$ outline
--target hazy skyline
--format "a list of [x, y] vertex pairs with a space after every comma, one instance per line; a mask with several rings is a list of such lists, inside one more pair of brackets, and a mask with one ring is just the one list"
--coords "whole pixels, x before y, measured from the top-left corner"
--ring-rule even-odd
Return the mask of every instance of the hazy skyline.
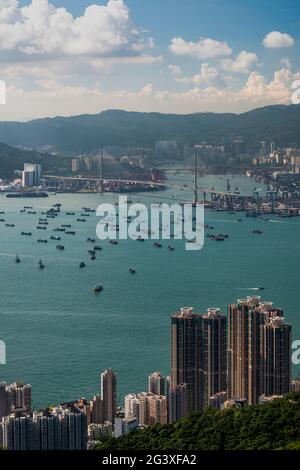
[[0, 0], [0, 50], [1, 70], [0, 79], [5, 81], [7, 86], [7, 105], [0, 105], [0, 120], [21, 120], [47, 116], [95, 113], [111, 108], [139, 111], [155, 111], [167, 113], [218, 112], [241, 112], [274, 103], [291, 104], [291, 83], [300, 77], [299, 43], [300, 35], [300, 8], [298, 0], [273, 0], [271, 8], [269, 0], [240, 1], [236, 0], [106, 0], [93, 2], [89, 0], [34, 0], [30, 1]]

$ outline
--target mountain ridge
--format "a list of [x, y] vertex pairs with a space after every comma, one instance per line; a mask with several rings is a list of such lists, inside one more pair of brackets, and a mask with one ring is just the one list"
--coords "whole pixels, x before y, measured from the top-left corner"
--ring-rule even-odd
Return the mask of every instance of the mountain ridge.
[[25, 122], [0, 121], [0, 140], [10, 145], [34, 148], [48, 145], [61, 152], [89, 152], [102, 146], [153, 146], [156, 140], [175, 140], [181, 144], [187, 143], [191, 145], [205, 141], [209, 143], [221, 143], [224, 138], [230, 134], [240, 135], [245, 139], [251, 151], [256, 149], [260, 140], [273, 141], [279, 145], [300, 145], [300, 138], [298, 130], [300, 126], [300, 105], [271, 105], [238, 114], [228, 113], [201, 112], [189, 114], [166, 114], [154, 112], [149, 113], [111, 109], [95, 114], [81, 114], [73, 116], [60, 116], [49, 118], [40, 118]]

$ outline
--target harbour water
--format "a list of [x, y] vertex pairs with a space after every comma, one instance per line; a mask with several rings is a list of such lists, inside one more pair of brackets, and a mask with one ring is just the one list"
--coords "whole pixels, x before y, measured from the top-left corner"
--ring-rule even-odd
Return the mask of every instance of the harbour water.
[[[170, 242], [176, 249], [171, 253], [167, 248], [169, 242], [162, 240], [162, 249], [155, 249], [151, 240], [140, 243], [130, 240], [120, 241], [118, 245], [97, 241], [104, 249], [96, 254], [96, 261], [91, 261], [86, 251], [92, 247], [86, 242], [87, 237], [96, 238], [97, 217], [92, 213], [85, 223], [77, 222], [82, 206], [96, 208], [100, 202], [115, 202], [119, 197], [115, 194], [60, 194], [44, 199], [10, 199], [0, 196], [0, 210], [5, 211], [5, 222], [0, 223], [0, 340], [5, 341], [7, 348], [7, 364], [0, 366], [0, 379], [8, 381], [19, 379], [33, 386], [33, 407], [40, 407], [98, 393], [100, 385], [100, 371], [110, 366], [118, 372], [118, 391], [120, 402], [126, 393], [146, 390], [148, 373], [158, 370], [169, 373], [169, 344], [170, 314], [185, 305], [192, 306], [199, 311], [204, 311], [209, 307], [221, 307], [225, 313], [227, 304], [249, 295], [258, 294], [284, 308], [286, 321], [293, 325], [293, 339], [300, 339], [299, 284], [300, 240], [300, 222], [298, 218], [282, 219], [271, 216], [269, 222], [245, 217], [243, 213], [234, 214], [205, 211], [205, 223], [215, 226], [214, 232], [228, 234], [230, 238], [221, 243], [206, 239], [202, 251], [186, 251], [182, 240]], [[188, 188], [130, 195], [130, 199], [150, 203], [161, 200], [191, 200], [192, 175], [170, 174], [170, 181], [180, 185], [188, 184]], [[57, 202], [62, 203], [62, 212], [56, 220], [49, 219], [48, 230], [35, 230], [41, 213]], [[251, 194], [257, 183], [249, 177], [230, 178], [233, 189], [237, 185], [242, 194]], [[200, 179], [199, 186], [226, 190], [227, 177], [209, 176]], [[77, 233], [73, 236], [51, 231], [62, 224], [70, 224]], [[58, 242], [49, 240], [51, 235], [61, 236], [66, 249], [61, 252], [55, 249]], [[37, 214], [19, 213], [24, 205], [32, 205]], [[96, 296], [92, 291], [92, 286], [102, 284], [105, 290]], [[21, 236], [21, 231], [32, 231], [32, 237]], [[43, 260], [46, 269], [38, 269], [39, 258]], [[48, 238], [48, 244], [37, 243], [38, 238]], [[263, 285], [266, 289], [259, 293], [252, 288]], [[15, 264], [15, 255], [20, 255], [21, 263]], [[137, 271], [134, 276], [128, 272], [130, 266]], [[251, 232], [258, 229], [264, 232], [257, 236]], [[81, 261], [86, 262], [86, 268], [78, 269]], [[77, 213], [74, 217], [66, 215], [69, 210]], [[294, 375], [300, 372], [300, 367], [294, 366]], [[14, 223], [15, 227], [4, 227], [6, 223]]]

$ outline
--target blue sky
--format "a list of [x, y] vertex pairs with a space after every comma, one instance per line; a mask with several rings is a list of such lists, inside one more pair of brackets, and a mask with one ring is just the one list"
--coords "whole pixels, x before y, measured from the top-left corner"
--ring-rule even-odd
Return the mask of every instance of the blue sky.
[[109, 108], [119, 108], [131, 110], [187, 113], [200, 111], [228, 112], [242, 112], [256, 107], [277, 103], [289, 104], [292, 92], [292, 84], [299, 79], [300, 59], [300, 0], [183, 0], [109, 0], [92, 2], [88, 0], [0, 0], [0, 58], [2, 65], [2, 79], [7, 85], [7, 104], [0, 107], [0, 119], [26, 119], [42, 116], [94, 113]]

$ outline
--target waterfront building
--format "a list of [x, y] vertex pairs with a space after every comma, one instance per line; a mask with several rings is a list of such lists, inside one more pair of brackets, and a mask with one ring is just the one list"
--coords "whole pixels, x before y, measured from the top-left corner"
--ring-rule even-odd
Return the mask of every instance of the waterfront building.
[[146, 426], [157, 423], [166, 424], [167, 422], [167, 400], [166, 396], [158, 395], [152, 393], [146, 392], [140, 392], [142, 393], [126, 395], [125, 400], [125, 419], [129, 420], [133, 419], [137, 419], [140, 426]]
[[135, 394], [130, 394], [126, 396], [125, 397], [125, 419], [129, 419], [128, 420], [136, 418], [139, 419], [139, 400], [137, 395]]
[[291, 345], [291, 326], [285, 323], [283, 317], [275, 317], [263, 326], [262, 345], [263, 393], [268, 396], [283, 395], [290, 393], [291, 377], [291, 361], [290, 357]]
[[100, 424], [104, 423], [105, 419], [104, 418], [104, 409], [103, 402], [100, 395], [95, 395], [90, 402], [89, 406], [90, 418], [90, 423], [93, 424]]
[[131, 419], [121, 418], [117, 418], [115, 419], [114, 432], [114, 437], [117, 438], [122, 436], [133, 430], [138, 428], [138, 420], [135, 418]]
[[291, 386], [291, 391], [294, 392], [299, 392], [300, 390], [300, 377], [298, 377], [293, 380], [292, 379]]
[[107, 436], [112, 436], [113, 432], [113, 426], [111, 422], [106, 421], [105, 423], [99, 424], [90, 424], [88, 427], [88, 440], [93, 441], [97, 441], [101, 439], [102, 437]]
[[171, 423], [175, 422], [181, 419], [187, 415], [187, 384], [180, 384], [174, 387], [170, 387], [168, 391], [168, 422]]
[[227, 344], [226, 317], [220, 313], [220, 309], [216, 308], [210, 308], [203, 316], [203, 355], [204, 369], [203, 398], [204, 407], [208, 406], [209, 398], [211, 396], [226, 390], [227, 384]]
[[85, 450], [87, 447], [87, 422], [85, 413], [78, 411], [72, 412], [59, 408], [43, 413], [35, 413], [31, 416], [16, 416], [15, 414], [5, 417], [0, 425], [2, 440], [0, 445], [9, 450]]
[[166, 391], [166, 380], [164, 376], [159, 372], [155, 372], [151, 374], [150, 374], [148, 378], [148, 392], [157, 395], [165, 395]]
[[180, 149], [176, 141], [158, 141], [156, 142], [155, 143], [155, 156], [157, 160], [175, 160], [179, 158], [180, 156]]
[[266, 404], [271, 402], [277, 399], [279, 399], [283, 397], [281, 394], [281, 396], [277, 395], [268, 396], [266, 395], [261, 395], [263, 396], [259, 397], [259, 404]]
[[103, 403], [103, 411], [104, 421], [109, 421], [113, 424], [117, 407], [117, 375], [110, 368], [101, 373], [101, 399]]
[[[274, 308], [272, 302], [263, 302], [260, 297], [247, 297], [246, 299], [238, 300], [236, 304], [230, 305], [228, 311], [228, 398], [240, 397], [246, 399], [249, 404], [257, 404], [261, 395], [278, 395], [288, 392], [290, 384], [290, 365], [290, 351], [288, 343], [290, 339], [290, 327], [282, 326], [282, 309]], [[278, 336], [278, 346], [270, 343]], [[272, 381], [274, 376], [278, 377], [276, 387]], [[283, 361], [286, 372], [284, 372], [279, 361]], [[278, 361], [274, 365], [274, 361], [276, 356]]]
[[212, 408], [220, 409], [227, 399], [227, 392], [225, 391], [214, 394], [210, 398], [209, 396], [208, 402], [208, 406]]
[[72, 172], [74, 173], [78, 173], [80, 171], [81, 167], [81, 163], [82, 163], [80, 159], [76, 158], [75, 158], [73, 159], [72, 160]]
[[26, 163], [25, 162], [24, 167], [22, 174], [22, 185], [23, 187], [27, 187], [40, 186], [41, 182], [41, 178], [42, 166], [38, 164]]
[[1, 382], [0, 385], [0, 421], [1, 419], [1, 418], [7, 415], [8, 411], [7, 393], [6, 390], [6, 384], [5, 382]]
[[220, 309], [209, 309], [205, 315], [195, 313], [193, 309], [184, 307], [181, 311], [174, 314], [171, 319], [171, 386], [173, 388], [181, 384], [186, 384], [187, 394], [187, 412], [198, 411], [202, 411], [208, 404], [208, 399], [210, 395], [226, 390], [226, 317], [220, 313]]
[[11, 411], [16, 410], [25, 414], [29, 414], [31, 411], [31, 385], [22, 383], [18, 381], [11, 384], [0, 383], [0, 419], [5, 416], [9, 415]]

